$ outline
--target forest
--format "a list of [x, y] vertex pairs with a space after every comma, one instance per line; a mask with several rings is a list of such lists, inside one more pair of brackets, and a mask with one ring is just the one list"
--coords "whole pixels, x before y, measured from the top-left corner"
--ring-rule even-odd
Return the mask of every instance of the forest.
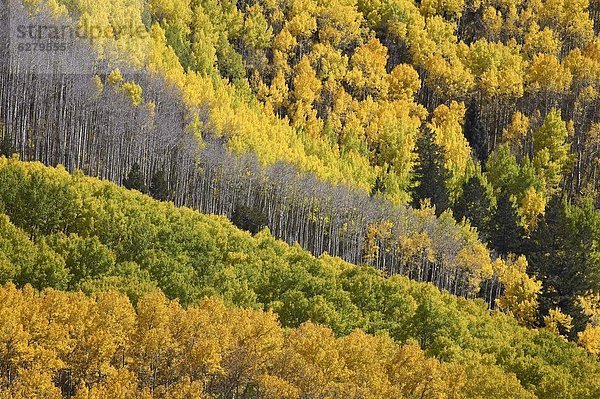
[[[179, 316], [210, 306], [234, 313], [234, 306], [255, 310], [244, 317], [269, 317], [277, 342], [260, 372], [232, 381], [234, 363], [224, 352], [247, 353], [243, 343], [213, 348], [225, 364], [214, 369], [177, 371], [181, 344], [171, 324], [167, 363], [144, 365], [132, 346], [109, 350], [91, 378], [56, 345], [49, 370], [33, 370], [41, 358], [20, 364], [6, 359], [2, 395], [32, 397], [20, 375], [31, 374], [42, 390], [68, 397], [133, 397], [461, 397], [597, 397], [597, 357], [600, 352], [600, 38], [600, 2], [593, 0], [108, 0], [22, 0], [0, 5], [0, 131], [0, 264], [0, 281], [14, 298], [57, 296], [94, 307], [106, 295], [126, 308], [132, 327], [140, 316], [138, 303], [151, 295]], [[330, 355], [343, 360], [339, 375], [323, 377], [323, 382], [346, 381], [318, 392], [289, 376], [317, 371], [282, 370], [280, 355], [293, 335], [321, 329], [332, 336], [331, 347], [342, 348], [352, 336], [388, 346], [356, 356], [377, 359], [377, 379], [359, 383], [345, 347]], [[19, 50], [15, 27], [59, 25], [81, 33], [67, 39], [65, 54]], [[409, 369], [397, 370], [396, 350], [424, 367], [442, 370], [438, 379], [401, 386]], [[133, 327], [121, 336], [136, 346]], [[116, 188], [106, 180], [155, 198]], [[8, 359], [14, 348], [11, 340], [5, 342]], [[217, 329], [230, 322], [208, 320]], [[455, 387], [441, 376], [454, 374]], [[29, 332], [26, 320], [18, 328]]]
[[528, 329], [521, 324], [535, 317], [537, 282], [523, 278], [524, 257], [506, 265], [498, 262], [506, 292], [498, 301], [501, 308], [513, 311], [514, 317], [489, 308], [484, 302], [464, 299], [400, 275], [390, 277], [368, 265], [356, 266], [325, 254], [317, 258], [298, 246], [276, 240], [266, 229], [255, 235], [237, 228], [223, 216], [206, 215], [121, 188], [112, 183], [37, 164], [0, 157], [0, 250], [1, 290], [0, 386], [8, 397], [30, 398], [33, 392], [49, 390], [46, 397], [110, 398], [114, 391], [123, 397], [197, 397], [202, 394], [221, 398], [334, 397], [481, 398], [485, 396], [515, 398], [596, 398], [600, 392], [600, 363], [584, 337], [579, 347], [561, 335], [570, 323], [557, 313], [546, 317], [544, 329]]

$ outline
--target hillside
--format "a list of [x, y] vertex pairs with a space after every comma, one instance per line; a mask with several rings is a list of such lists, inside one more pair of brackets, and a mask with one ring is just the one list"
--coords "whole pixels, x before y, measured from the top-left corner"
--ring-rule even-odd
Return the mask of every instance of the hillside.
[[[152, 194], [159, 199], [172, 199], [176, 204], [189, 206], [206, 213], [221, 214], [231, 217], [248, 208], [253, 216], [250, 224], [267, 225], [275, 236], [291, 244], [297, 243], [317, 256], [325, 252], [353, 263], [369, 263], [391, 274], [405, 274], [416, 280], [431, 281], [439, 287], [465, 297], [482, 296], [492, 306], [499, 290], [498, 277], [491, 265], [492, 257], [469, 225], [456, 223], [449, 213], [437, 217], [429, 206], [419, 210], [369, 195], [355, 187], [320, 180], [318, 175], [306, 174], [289, 160], [265, 167], [254, 154], [232, 154], [221, 140], [205, 130], [206, 121], [199, 121], [189, 114], [178, 90], [156, 74], [142, 69], [131, 75], [136, 81], [128, 80], [117, 68], [104, 75], [64, 74], [33, 52], [33, 60], [13, 60], [9, 57], [1, 60], [5, 71], [1, 83], [6, 95], [2, 96], [4, 127], [3, 151], [8, 157], [15, 151], [23, 160], [40, 161], [47, 165], [64, 165], [69, 171], [82, 170], [85, 174], [103, 178], [147, 193], [158, 187]], [[76, 52], [86, 60], [96, 55], [88, 42], [75, 45]], [[86, 68], [85, 63], [69, 59], [78, 68]], [[41, 14], [38, 23], [48, 23], [48, 17]], [[32, 20], [25, 14], [18, 14], [26, 21]], [[10, 72], [15, 67], [21, 68], [19, 72]]]
[[600, 0], [16, 0], [0, 3], [0, 398], [68, 399], [191, 398], [272, 399], [378, 398], [445, 399], [490, 398], [597, 399], [600, 393]]
[[[241, 2], [219, 1], [65, 2], [25, 1], [25, 10], [12, 1], [11, 21], [49, 26], [57, 22], [89, 34], [90, 40], [77, 41], [71, 56], [53, 66], [45, 53], [21, 52], [3, 58], [2, 91], [3, 153], [19, 152], [23, 160], [37, 160], [122, 183], [138, 162], [147, 187], [154, 174], [161, 172], [177, 203], [232, 217], [238, 205], [258, 209], [277, 238], [299, 244], [316, 255], [327, 252], [354, 263], [369, 263], [392, 274], [406, 274], [466, 297], [483, 296], [494, 307], [496, 292], [502, 289], [475, 234], [491, 250], [491, 258], [526, 255], [529, 275], [543, 283], [536, 326], [558, 308], [574, 321], [566, 332], [573, 341], [584, 331], [599, 327], [592, 314], [597, 311], [600, 227], [598, 207], [598, 68], [597, 3], [588, 1], [434, 1], [390, 0], [370, 2], [272, 1]], [[419, 217], [403, 204], [420, 207], [423, 201], [431, 203], [442, 221], [419, 225]], [[416, 245], [423, 255], [422, 267], [406, 269], [406, 252]], [[218, 162], [228, 149], [243, 157], [234, 167]], [[198, 152], [206, 143], [219, 147], [198, 162]], [[456, 221], [466, 220], [473, 229], [451, 226], [449, 210]]]
[[[495, 396], [497, 391], [508, 397], [598, 397], [600, 366], [596, 358], [550, 331], [525, 329], [510, 317], [488, 309], [482, 302], [463, 299], [439, 291], [430, 284], [418, 283], [401, 276], [387, 277], [369, 266], [358, 267], [326, 255], [316, 258], [300, 248], [275, 240], [266, 230], [255, 236], [237, 229], [224, 217], [209, 216], [154, 199], [78, 173], [71, 175], [62, 169], [0, 158], [0, 225], [0, 260], [3, 283], [29, 284], [38, 289], [82, 290], [89, 294], [114, 290], [127, 294], [140, 312], [150, 312], [164, 324], [152, 325], [149, 339], [162, 341], [156, 334], [173, 334], [173, 346], [180, 338], [170, 317], [185, 321], [188, 316], [168, 316], [182, 305], [197, 317], [194, 305], [206, 295], [219, 298], [228, 304], [257, 310], [249, 313], [230, 310], [232, 317], [252, 331], [266, 323], [279, 338], [283, 332], [273, 317], [259, 311], [273, 311], [282, 326], [300, 329], [283, 334], [289, 339], [307, 340], [321, 328], [302, 324], [308, 320], [331, 328], [341, 341], [363, 339], [372, 343], [351, 345], [361, 352], [360, 359], [371, 359], [385, 369], [395, 349], [422, 367], [448, 367], [468, 376], [457, 397], [482, 397], [476, 387]], [[25, 298], [39, 297], [30, 289], [19, 291], [7, 286], [2, 293], [23, 306], [24, 312], [42, 312], [45, 301], [64, 301], [67, 313], [70, 305], [92, 310], [101, 303], [126, 303], [127, 299], [114, 295], [88, 299], [81, 295], [44, 291], [35, 307]], [[50, 352], [72, 366], [46, 366], [30, 357], [29, 363], [19, 363], [7, 346], [10, 367], [41, 368], [47, 377], [65, 369], [83, 373], [68, 354], [78, 346], [79, 334], [65, 347], [48, 343]], [[176, 373], [171, 362], [145, 364], [171, 376], [171, 383], [192, 384], [213, 374], [206, 371], [199, 374]], [[109, 367], [98, 372], [107, 377], [120, 368], [109, 353], [116, 353], [116, 344], [99, 360], [88, 359], [87, 367]], [[140, 360], [133, 355], [126, 368], [109, 379], [137, 380], [147, 387], [148, 381], [134, 365]], [[409, 368], [393, 371], [401, 363], [394, 362], [382, 384], [393, 384], [394, 378], [404, 379]], [[268, 362], [277, 362], [277, 353], [290, 342], [276, 338], [276, 348], [265, 350]], [[296, 372], [286, 371], [276, 374], [300, 390], [309, 389], [303, 382], [286, 378]], [[208, 319], [205, 323], [216, 323], [215, 328], [237, 329], [228, 322]], [[231, 374], [226, 355], [213, 360], [225, 362], [219, 376]], [[169, 304], [154, 291], [157, 286], [178, 303]], [[259, 371], [247, 380], [237, 380], [238, 384], [259, 384]], [[388, 397], [371, 382], [364, 382], [366, 390]], [[203, 301], [199, 309], [218, 309], [221, 304]], [[77, 323], [63, 312], [55, 323]], [[359, 365], [340, 353], [348, 370]], [[133, 328], [119, 332], [121, 339], [137, 334]], [[164, 348], [164, 355], [182, 362], [181, 356]], [[442, 361], [424, 360], [418, 348]], [[27, 332], [29, 316], [22, 315], [18, 320]], [[283, 386], [271, 377], [266, 383], [283, 390]], [[79, 313], [76, 319], [95, 325], [94, 321]], [[224, 346], [205, 350], [239, 352]], [[217, 384], [208, 390], [214, 394], [223, 387]], [[7, 312], [17, 308], [2, 300]], [[358, 328], [379, 338], [360, 335]], [[126, 318], [135, 327], [131, 309]], [[162, 306], [163, 317], [151, 309]], [[320, 341], [319, 345], [335, 345], [335, 341]], [[136, 337], [128, 344], [135, 353]], [[439, 384], [448, 382], [440, 371]], [[391, 348], [382, 352], [368, 346]], [[385, 377], [371, 369], [375, 379]], [[250, 345], [242, 337], [237, 345]], [[8, 385], [21, 386], [17, 378]], [[440, 384], [440, 392], [451, 393]], [[35, 334], [52, 334], [38, 329]], [[130, 307], [118, 305], [119, 312]], [[397, 350], [397, 344], [409, 344]]]

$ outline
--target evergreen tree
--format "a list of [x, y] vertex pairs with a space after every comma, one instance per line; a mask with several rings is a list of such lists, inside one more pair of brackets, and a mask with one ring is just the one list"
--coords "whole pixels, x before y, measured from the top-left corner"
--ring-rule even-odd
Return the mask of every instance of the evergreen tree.
[[147, 188], [145, 183], [145, 179], [140, 167], [140, 166], [137, 162], [133, 164], [131, 169], [127, 177], [123, 182], [123, 186], [129, 189], [133, 190], [137, 190], [143, 193], [147, 193]]
[[231, 219], [232, 223], [239, 228], [250, 232], [253, 234], [257, 233], [267, 226], [268, 221], [266, 216], [262, 213], [260, 209], [253, 207], [249, 207], [244, 205], [238, 204], [233, 213]]
[[151, 179], [149, 190], [149, 194], [156, 199], [162, 201], [168, 201], [171, 197], [171, 193], [168, 187], [168, 184], [166, 180], [165, 174], [163, 170], [157, 170], [153, 175]]
[[481, 121], [479, 115], [479, 106], [476, 100], [472, 100], [467, 109], [465, 118], [464, 131], [465, 136], [468, 141], [470, 146], [480, 162], [483, 166], [488, 158], [488, 133], [485, 126]]
[[[15, 151], [10, 141], [8, 134], [5, 134], [4, 138], [0, 142], [0, 156], [3, 156], [10, 157]], [[1, 128], [3, 126], [1, 125], [0, 125]]]
[[587, 292], [586, 266], [589, 262], [588, 258], [590, 250], [584, 237], [579, 234], [579, 228], [571, 223], [567, 214], [565, 202], [559, 197], [555, 196], [549, 201], [545, 215], [532, 237], [530, 251], [528, 255], [531, 272], [535, 273], [543, 283], [543, 287], [540, 298], [540, 317], [545, 316], [551, 309], [559, 308], [566, 314], [572, 317], [574, 326], [571, 332], [574, 336], [578, 332], [583, 330], [588, 318], [583, 314], [577, 298]]
[[464, 183], [462, 187], [462, 192], [454, 205], [453, 210], [456, 220], [459, 221], [465, 218], [469, 221], [471, 225], [477, 228], [480, 238], [487, 241], [489, 234], [488, 228], [490, 221], [490, 212], [492, 204], [485, 186], [481, 181], [481, 177], [473, 176]]
[[436, 214], [441, 214], [444, 210], [448, 209], [450, 204], [449, 195], [447, 184], [450, 174], [444, 165], [446, 164], [444, 148], [435, 142], [435, 134], [430, 128], [426, 128], [423, 133], [417, 141], [417, 152], [418, 156], [414, 171], [413, 181], [415, 185], [412, 192], [413, 206], [418, 207], [422, 200], [429, 199], [436, 208]]
[[523, 241], [525, 234], [524, 230], [519, 223], [519, 217], [517, 209], [513, 201], [507, 193], [502, 193], [498, 199], [497, 207], [493, 215], [489, 228], [489, 232], [491, 245], [498, 253], [503, 254], [513, 253], [514, 254], [521, 254], [523, 249]]

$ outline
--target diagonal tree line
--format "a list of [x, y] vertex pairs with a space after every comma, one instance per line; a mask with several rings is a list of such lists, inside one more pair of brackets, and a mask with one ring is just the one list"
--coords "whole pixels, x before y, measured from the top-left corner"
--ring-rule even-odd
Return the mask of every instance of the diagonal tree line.
[[[161, 78], [147, 71], [135, 71], [121, 75], [115, 68], [128, 69], [117, 63], [111, 68], [97, 61], [89, 73], [64, 73], [64, 71], [88, 71], [90, 59], [96, 59], [95, 50], [86, 42], [74, 41], [69, 65], [55, 65], [47, 53], [32, 52], [22, 55], [3, 51], [0, 60], [0, 118], [3, 122], [2, 141], [24, 160], [37, 160], [49, 165], [63, 164], [70, 171], [78, 169], [87, 174], [123, 184], [135, 164], [149, 188], [154, 177], [160, 172], [175, 204], [192, 207], [206, 213], [223, 214], [231, 218], [236, 210], [246, 207], [263, 215], [273, 235], [289, 243], [297, 243], [317, 256], [325, 252], [356, 264], [369, 263], [392, 274], [403, 274], [420, 281], [430, 281], [438, 287], [458, 295], [470, 297], [481, 296], [492, 305], [502, 289], [490, 266], [490, 256], [472, 231], [458, 224], [447, 213], [437, 218], [434, 212], [394, 205], [347, 186], [326, 183], [282, 161], [270, 166], [261, 165], [252, 154], [234, 155], [226, 149], [223, 142], [199, 127], [210, 122], [202, 109], [188, 110], [177, 90]], [[11, 12], [12, 23], [20, 19], [25, 23], [32, 18], [18, 8]], [[43, 24], [48, 17], [41, 14], [33, 17], [36, 23]], [[140, 88], [142, 101], [138, 101], [135, 91]]]

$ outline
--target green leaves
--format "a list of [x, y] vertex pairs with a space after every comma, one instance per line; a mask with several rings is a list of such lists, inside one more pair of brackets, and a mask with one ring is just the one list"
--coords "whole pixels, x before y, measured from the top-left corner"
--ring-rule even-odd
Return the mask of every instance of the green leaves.
[[[21, 193], [27, 193], [28, 179], [8, 180], [10, 175], [27, 176], [35, 171], [39, 176], [53, 176], [36, 185], [38, 192], [47, 192], [53, 187], [60, 187], [70, 196], [58, 196], [53, 209], [69, 209], [78, 218], [65, 229], [69, 233], [53, 232], [31, 238], [11, 221], [14, 214], [26, 229], [29, 219], [38, 220], [34, 212], [47, 201], [45, 196], [29, 197], [41, 203], [31, 202], [29, 207], [7, 207], [7, 214], [0, 216], [0, 276], [4, 282], [13, 281], [21, 285], [29, 283], [40, 289], [49, 285], [59, 288], [80, 289], [89, 294], [113, 289], [125, 293], [135, 302], [158, 286], [168, 298], [178, 299], [183, 306], [191, 306], [205, 295], [218, 296], [230, 305], [273, 310], [284, 327], [297, 327], [309, 320], [327, 325], [335, 334], [346, 335], [359, 328], [370, 333], [387, 335], [399, 342], [416, 340], [428, 353], [446, 361], [460, 362], [495, 363], [501, 368], [492, 370], [499, 375], [514, 372], [521, 381], [532, 381], [529, 387], [547, 393], [539, 375], [527, 376], [535, 371], [531, 359], [543, 370], [555, 370], [557, 357], [576, 364], [584, 352], [561, 340], [548, 340], [536, 332], [520, 328], [514, 319], [499, 315], [491, 317], [486, 306], [441, 292], [430, 284], [417, 283], [400, 276], [388, 277], [368, 266], [357, 267], [326, 255], [316, 258], [298, 246], [290, 246], [274, 239], [266, 229], [253, 236], [236, 229], [222, 217], [208, 216], [168, 203], [160, 203], [137, 192], [117, 188], [110, 183], [68, 174], [64, 171], [13, 161], [0, 167], [0, 175], [10, 184], [0, 186], [0, 198], [12, 198], [19, 204]], [[566, 392], [578, 392], [582, 398], [593, 398], [593, 393], [586, 396], [583, 381], [594, 373], [592, 365], [586, 372], [573, 365], [568, 371], [561, 370], [573, 384]], [[148, 343], [160, 358], [171, 359], [172, 354], [163, 352], [156, 346], [158, 341], [153, 337]], [[480, 392], [493, 392], [504, 385], [486, 381]], [[521, 395], [527, 396], [508, 374], [505, 382]], [[574, 212], [577, 218], [594, 219]], [[420, 257], [418, 262], [427, 262], [427, 257]], [[588, 230], [596, 231], [591, 221]], [[541, 337], [539, 342], [532, 341], [533, 337]], [[446, 216], [443, 220], [454, 223]]]

